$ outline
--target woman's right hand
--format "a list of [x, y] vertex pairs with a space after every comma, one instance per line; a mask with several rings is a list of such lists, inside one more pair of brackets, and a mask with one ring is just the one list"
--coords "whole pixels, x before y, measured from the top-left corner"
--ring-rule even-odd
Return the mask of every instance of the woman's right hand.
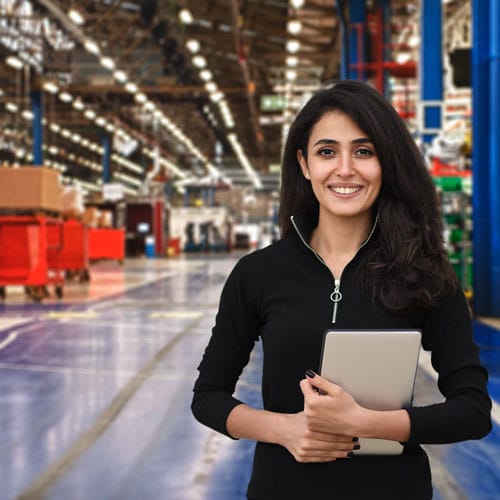
[[282, 437], [279, 444], [283, 446], [292, 454], [296, 461], [301, 463], [316, 462], [329, 462], [341, 458], [348, 458], [356, 445], [356, 439], [349, 436], [312, 431], [308, 428], [306, 418], [304, 412], [286, 415], [286, 423], [281, 429]]

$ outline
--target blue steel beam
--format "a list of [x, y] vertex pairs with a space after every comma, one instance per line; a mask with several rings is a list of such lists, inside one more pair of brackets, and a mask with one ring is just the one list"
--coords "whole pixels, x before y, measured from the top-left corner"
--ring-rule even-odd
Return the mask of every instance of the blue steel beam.
[[429, 143], [442, 126], [441, 105], [443, 98], [442, 23], [442, 6], [441, 1], [431, 0], [421, 0], [420, 5], [421, 12], [420, 21], [421, 34], [420, 65], [419, 71], [422, 113], [423, 117], [423, 133], [422, 138], [425, 143]]
[[473, 241], [474, 259], [473, 263], [474, 295], [474, 313], [479, 316], [489, 316], [500, 317], [500, 145], [498, 139], [500, 135], [500, 97], [497, 89], [500, 84], [500, 7], [497, 0], [474, 0], [472, 4], [473, 12], [473, 38], [472, 59], [473, 99]]
[[102, 132], [101, 139], [103, 148], [102, 165], [103, 168], [102, 173], [102, 179], [104, 184], [111, 182], [111, 134]]
[[32, 146], [33, 164], [39, 166], [43, 165], [43, 127], [42, 120], [43, 116], [42, 95], [42, 90], [35, 90], [30, 92], [32, 111], [33, 115], [32, 126], [32, 130], [33, 142]]
[[360, 65], [366, 61], [365, 40], [366, 42], [366, 9], [365, 0], [351, 0], [348, 2], [349, 12], [349, 24], [350, 28], [349, 35], [349, 66], [348, 75], [350, 79], [366, 80], [365, 72]]

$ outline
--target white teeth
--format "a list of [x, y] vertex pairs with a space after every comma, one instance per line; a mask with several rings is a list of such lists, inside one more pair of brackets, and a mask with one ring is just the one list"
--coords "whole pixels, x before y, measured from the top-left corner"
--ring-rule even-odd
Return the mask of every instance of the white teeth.
[[347, 195], [352, 194], [360, 190], [360, 188], [358, 187], [333, 187], [332, 190], [337, 193], [343, 195]]

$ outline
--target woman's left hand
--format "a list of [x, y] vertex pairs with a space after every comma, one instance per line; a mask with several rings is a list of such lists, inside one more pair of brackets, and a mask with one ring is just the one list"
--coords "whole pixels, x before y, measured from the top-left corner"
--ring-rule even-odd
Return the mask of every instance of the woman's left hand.
[[357, 404], [353, 397], [339, 386], [329, 381], [317, 374], [311, 377], [312, 372], [308, 371], [307, 378], [300, 381], [300, 387], [304, 396], [304, 411], [308, 427], [312, 431], [355, 436], [359, 436], [359, 425], [356, 424], [363, 418], [364, 408]]

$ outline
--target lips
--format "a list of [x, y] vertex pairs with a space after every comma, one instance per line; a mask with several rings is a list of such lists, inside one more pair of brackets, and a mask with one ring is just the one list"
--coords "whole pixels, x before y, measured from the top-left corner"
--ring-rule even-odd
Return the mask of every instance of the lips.
[[342, 195], [351, 195], [356, 193], [360, 191], [362, 188], [361, 186], [331, 186], [328, 188], [337, 194]]

